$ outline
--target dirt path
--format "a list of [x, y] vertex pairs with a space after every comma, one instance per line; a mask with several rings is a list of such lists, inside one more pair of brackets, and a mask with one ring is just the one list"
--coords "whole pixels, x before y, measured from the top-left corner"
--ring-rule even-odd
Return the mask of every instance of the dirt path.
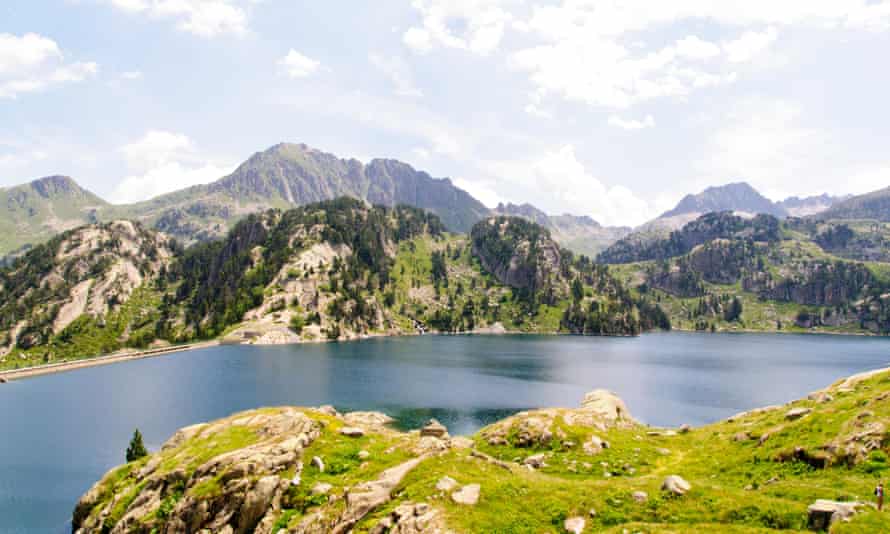
[[27, 378], [42, 375], [69, 371], [77, 369], [153, 357], [214, 346], [220, 343], [215, 341], [200, 342], [182, 345], [178, 345], [135, 352], [123, 352], [85, 359], [37, 366], [19, 369], [0, 371], [0, 382]]

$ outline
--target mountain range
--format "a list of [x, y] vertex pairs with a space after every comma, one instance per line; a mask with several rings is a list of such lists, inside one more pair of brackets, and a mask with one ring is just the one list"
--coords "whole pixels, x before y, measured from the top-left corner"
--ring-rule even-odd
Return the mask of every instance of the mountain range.
[[890, 189], [852, 198], [823, 195], [804, 198], [792, 197], [780, 202], [772, 202], [744, 181], [715, 187], [684, 197], [674, 208], [638, 228], [604, 226], [586, 216], [548, 214], [530, 204], [501, 204], [491, 210], [447, 178], [435, 178], [404, 163], [393, 159], [375, 159], [366, 164], [354, 159], [343, 159], [302, 144], [281, 143], [252, 156], [230, 174], [212, 183], [190, 187], [130, 205], [112, 205], [65, 176], [52, 176], [0, 191], [0, 257], [18, 254], [60, 232], [88, 223], [129, 219], [166, 233], [186, 244], [222, 237], [238, 221], [248, 215], [272, 208], [283, 209], [344, 196], [390, 207], [402, 204], [423, 208], [439, 216], [448, 230], [465, 234], [479, 220], [494, 214], [523, 217], [547, 228], [561, 245], [591, 258], [618, 240], [629, 236], [644, 240], [653, 235], [661, 238], [706, 213], [728, 211], [748, 216], [760, 213], [781, 217], [822, 215], [829, 218], [890, 220]]

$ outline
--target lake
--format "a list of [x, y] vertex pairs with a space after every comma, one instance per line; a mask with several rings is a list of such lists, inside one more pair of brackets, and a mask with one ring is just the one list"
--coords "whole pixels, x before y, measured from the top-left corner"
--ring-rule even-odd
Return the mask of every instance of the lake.
[[629, 338], [530, 336], [429, 336], [314, 345], [264, 347], [224, 346], [40, 377], [0, 385], [0, 532], [70, 532], [69, 518], [77, 499], [110, 468], [123, 462], [125, 448], [135, 427], [141, 430], [151, 451], [157, 448], [180, 427], [260, 406], [332, 404], [341, 410], [381, 410], [397, 418], [401, 427], [416, 428], [432, 416], [446, 424], [453, 434], [470, 433], [488, 423], [529, 407], [577, 406], [586, 391], [606, 387], [622, 396], [634, 416], [651, 425], [705, 424], [751, 408], [790, 401], [850, 374], [890, 365], [890, 340], [864, 337], [785, 335], [668, 333]]

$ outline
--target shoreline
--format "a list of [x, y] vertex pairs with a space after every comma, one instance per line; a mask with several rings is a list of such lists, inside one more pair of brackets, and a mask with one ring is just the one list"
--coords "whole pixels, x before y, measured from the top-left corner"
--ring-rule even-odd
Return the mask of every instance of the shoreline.
[[51, 374], [66, 372], [84, 368], [113, 364], [217, 346], [232, 345], [255, 346], [255, 347], [342, 342], [358, 342], [374, 339], [425, 336], [507, 336], [520, 335], [584, 337], [635, 337], [655, 333], [668, 333], [723, 335], [754, 334], [779, 335], [824, 335], [870, 337], [879, 338], [888, 336], [879, 334], [865, 333], [817, 331], [804, 332], [744, 330], [710, 332], [678, 328], [667, 331], [656, 330], [635, 335], [603, 335], [599, 336], [556, 332], [531, 332], [518, 330], [455, 332], [429, 332], [422, 334], [413, 333], [389, 334], [372, 334], [344, 340], [331, 340], [323, 339], [293, 343], [276, 343], [270, 344], [235, 342], [226, 342], [224, 338], [133, 352], [121, 352], [71, 361], [36, 366], [20, 369], [0, 370], [0, 385], [5, 382]]
[[84, 368], [162, 356], [169, 354], [194, 350], [220, 345], [219, 340], [212, 340], [145, 350], [132, 352], [120, 352], [77, 360], [42, 365], [25, 368], [0, 371], [0, 382], [17, 380], [50, 374], [66, 372]]

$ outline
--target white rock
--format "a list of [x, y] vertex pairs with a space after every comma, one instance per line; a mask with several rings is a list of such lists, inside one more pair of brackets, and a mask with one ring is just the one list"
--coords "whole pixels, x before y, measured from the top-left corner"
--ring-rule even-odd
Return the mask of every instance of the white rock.
[[451, 494], [452, 500], [456, 503], [466, 505], [473, 505], [477, 504], [480, 496], [481, 488], [480, 484], [470, 484], [462, 487], [460, 490]]
[[798, 407], [800, 408], [796, 408], [789, 410], [785, 415], [786, 420], [794, 420], [799, 419], [813, 411], [809, 408]]
[[325, 495], [330, 492], [333, 486], [327, 483], [320, 482], [315, 484], [311, 490], [312, 495]]
[[457, 486], [457, 482], [452, 478], [448, 476], [444, 476], [438, 481], [436, 485], [436, 489], [440, 491], [450, 491]]
[[564, 527], [567, 532], [574, 534], [581, 534], [585, 528], [586, 522], [584, 518], [583, 519], [581, 516], [568, 518], [564, 521]]
[[318, 456], [314, 456], [311, 461], [311, 465], [317, 469], [318, 469], [318, 471], [323, 473], [325, 470], [325, 465], [322, 459]]
[[350, 437], [360, 437], [364, 436], [365, 432], [363, 429], [356, 427], [342, 427], [340, 430], [340, 434]]
[[671, 475], [666, 477], [661, 487], [662, 490], [667, 491], [677, 496], [683, 495], [691, 489], [691, 484], [678, 475]]

